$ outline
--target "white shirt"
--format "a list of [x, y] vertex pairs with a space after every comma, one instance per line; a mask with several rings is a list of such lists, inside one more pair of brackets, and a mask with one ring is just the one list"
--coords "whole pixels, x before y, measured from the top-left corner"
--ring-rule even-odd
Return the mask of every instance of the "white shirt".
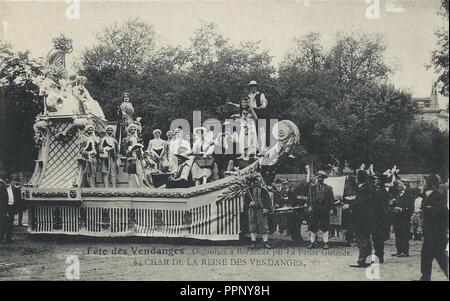
[[190, 153], [191, 151], [191, 147], [189, 141], [185, 140], [181, 138], [176, 138], [170, 142], [169, 146], [171, 154], [177, 154], [179, 153], [178, 150], [180, 147], [183, 147], [187, 149], [188, 151], [186, 152]]
[[252, 93], [254, 92], [250, 92], [248, 96], [250, 99], [250, 106], [253, 108], [266, 108], [268, 104], [268, 102], [263, 93], [260, 93], [260, 97], [261, 105], [262, 106], [258, 107], [256, 102], [256, 98], [255, 96], [260, 92]]
[[14, 195], [13, 193], [12, 188], [13, 187], [9, 186], [5, 189], [7, 189], [8, 197], [8, 205], [14, 205]]

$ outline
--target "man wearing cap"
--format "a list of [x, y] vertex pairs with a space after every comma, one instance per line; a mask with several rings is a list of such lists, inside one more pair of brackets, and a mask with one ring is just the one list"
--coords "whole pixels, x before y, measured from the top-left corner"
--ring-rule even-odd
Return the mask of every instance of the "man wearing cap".
[[98, 139], [95, 135], [95, 128], [93, 124], [88, 124], [85, 128], [84, 132], [84, 136], [80, 139], [79, 154], [79, 167], [81, 179], [81, 185], [84, 186], [84, 183], [87, 183], [88, 187], [95, 188], [95, 180], [97, 161], [96, 157], [98, 152]]
[[378, 257], [379, 263], [384, 263], [384, 242], [389, 239], [390, 233], [390, 214], [389, 207], [394, 198], [389, 191], [390, 185], [386, 185], [389, 179], [384, 175], [378, 173], [375, 177], [375, 187], [373, 204], [374, 208], [374, 215], [372, 219], [373, 221], [373, 230], [372, 235], [373, 247], [375, 251], [375, 255]]
[[116, 188], [117, 176], [118, 171], [117, 164], [118, 157], [119, 151], [119, 147], [118, 142], [114, 136], [114, 128], [110, 125], [106, 127], [106, 133], [104, 137], [100, 141], [99, 145], [99, 149], [101, 165], [101, 170], [105, 187], [105, 188], [109, 188], [110, 180], [112, 188]]
[[267, 216], [272, 209], [271, 197], [266, 187], [262, 176], [259, 174], [251, 180], [251, 184], [247, 191], [246, 198], [248, 205], [249, 232], [250, 232], [252, 244], [251, 248], [256, 248], [257, 233], [262, 234], [263, 244], [265, 248], [270, 249], [271, 247], [268, 243], [269, 233], [269, 229]]
[[334, 212], [334, 196], [332, 187], [324, 183], [325, 178], [327, 178], [327, 173], [323, 171], [319, 171], [317, 175], [317, 183], [311, 186], [307, 198], [308, 210], [310, 214], [309, 230], [311, 231], [310, 239], [311, 243], [307, 248], [312, 248], [316, 247], [316, 243], [317, 233], [319, 229], [323, 232], [324, 249], [328, 249], [329, 229], [329, 218]]
[[0, 243], [7, 243], [11, 242], [14, 219], [16, 212], [17, 201], [20, 197], [20, 190], [14, 189], [13, 184], [11, 182], [11, 178], [8, 176], [6, 176], [3, 183], [0, 183]]
[[430, 175], [425, 177], [424, 198], [422, 202], [423, 222], [423, 242], [421, 254], [421, 281], [430, 281], [432, 272], [432, 263], [435, 258], [448, 279], [448, 268], [449, 270], [448, 256], [446, 253], [446, 248], [448, 244], [447, 236], [449, 224], [449, 214], [446, 195], [439, 190], [439, 175]]

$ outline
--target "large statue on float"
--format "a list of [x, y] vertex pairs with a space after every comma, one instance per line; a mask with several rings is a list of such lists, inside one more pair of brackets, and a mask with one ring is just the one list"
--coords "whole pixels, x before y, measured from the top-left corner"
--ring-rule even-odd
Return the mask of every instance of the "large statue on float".
[[[208, 164], [192, 159], [191, 146], [183, 139], [181, 130], [176, 130], [176, 138], [164, 145], [169, 166], [176, 160], [178, 164], [172, 166], [173, 175], [168, 179], [168, 188], [150, 188], [146, 183], [145, 165], [147, 154], [163, 147], [157, 136], [145, 153], [139, 134], [142, 128], [139, 120], [133, 120], [134, 109], [128, 94], [124, 94], [119, 110], [118, 122], [108, 124], [98, 103], [90, 94], [85, 85], [87, 81], [85, 77], [73, 75], [68, 77], [65, 68], [65, 55], [72, 50], [70, 39], [60, 38], [55, 44], [47, 59], [47, 71], [39, 84], [45, 100], [45, 111], [37, 117], [34, 127], [36, 142], [39, 148], [39, 154], [31, 181], [23, 190], [24, 198], [28, 201], [29, 213], [29, 232], [33, 234], [58, 234], [104, 236], [182, 237], [212, 240], [239, 240], [241, 233], [241, 216], [244, 206], [244, 194], [249, 180], [261, 172], [263, 167], [275, 166], [283, 156], [288, 155], [299, 141], [300, 135], [296, 125], [289, 121], [280, 121], [272, 132], [278, 142], [262, 156], [244, 168], [228, 173], [227, 177], [208, 182], [204, 178], [211, 176], [202, 169]], [[207, 129], [199, 128], [194, 150], [204, 162], [209, 157], [209, 149], [213, 140]], [[187, 170], [193, 166], [199, 186], [178, 185], [186, 176]], [[152, 160], [159, 170], [164, 164], [153, 157]]]
[[40, 93], [45, 98], [45, 109], [44, 113], [53, 116], [89, 114], [101, 119], [105, 121], [105, 117], [99, 103], [94, 99], [91, 96], [85, 85], [87, 81], [86, 77], [77, 75], [67, 76], [65, 55], [72, 52], [72, 41], [63, 36], [53, 40], [54, 48], [47, 54], [44, 76], [39, 83]]

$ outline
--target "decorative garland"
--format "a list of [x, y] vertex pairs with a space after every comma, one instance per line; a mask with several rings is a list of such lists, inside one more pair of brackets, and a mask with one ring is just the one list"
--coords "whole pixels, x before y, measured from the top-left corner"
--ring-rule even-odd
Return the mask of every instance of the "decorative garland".
[[189, 198], [223, 189], [233, 184], [231, 181], [226, 183], [218, 184], [213, 186], [201, 189], [196, 190], [191, 192], [174, 192], [169, 190], [165, 191], [108, 191], [109, 190], [83, 191], [81, 192], [82, 197], [132, 197], [155, 198]]
[[68, 198], [68, 193], [66, 192], [56, 191], [58, 192], [48, 191], [40, 191], [38, 192], [33, 192], [31, 193], [32, 197], [41, 198]]

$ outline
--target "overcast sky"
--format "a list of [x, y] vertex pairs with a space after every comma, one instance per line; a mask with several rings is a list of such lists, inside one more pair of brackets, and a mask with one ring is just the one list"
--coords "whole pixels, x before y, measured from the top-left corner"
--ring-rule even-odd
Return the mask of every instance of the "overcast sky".
[[351, 30], [357, 33], [366, 33], [381, 34], [387, 43], [389, 61], [395, 63], [398, 68], [392, 79], [399, 88], [409, 89], [416, 96], [426, 96], [430, 95], [433, 73], [424, 66], [430, 62], [431, 52], [436, 45], [435, 31], [444, 21], [438, 16], [439, 0], [380, 0], [380, 18], [371, 20], [366, 17], [367, 2], [374, 2], [378, 0], [271, 0], [187, 1], [160, 0], [134, 1], [95, 1], [81, 0], [80, 19], [70, 20], [66, 18], [66, 9], [69, 5], [62, 0], [44, 1], [0, 0], [0, 18], [3, 29], [0, 33], [0, 37], [13, 45], [15, 49], [23, 50], [29, 49], [34, 56], [45, 56], [51, 48], [51, 38], [63, 33], [71, 37], [74, 43], [74, 53], [69, 56], [69, 61], [74, 59], [81, 50], [94, 44], [96, 34], [103, 28], [116, 22], [122, 23], [128, 19], [137, 17], [153, 25], [158, 35], [158, 44], [175, 44], [188, 45], [190, 35], [199, 24], [198, 19], [217, 23], [221, 32], [234, 43], [244, 40], [261, 41], [262, 47], [269, 50], [275, 66], [280, 62], [292, 43], [292, 39], [313, 31], [321, 33], [325, 47], [330, 45], [338, 31]]

